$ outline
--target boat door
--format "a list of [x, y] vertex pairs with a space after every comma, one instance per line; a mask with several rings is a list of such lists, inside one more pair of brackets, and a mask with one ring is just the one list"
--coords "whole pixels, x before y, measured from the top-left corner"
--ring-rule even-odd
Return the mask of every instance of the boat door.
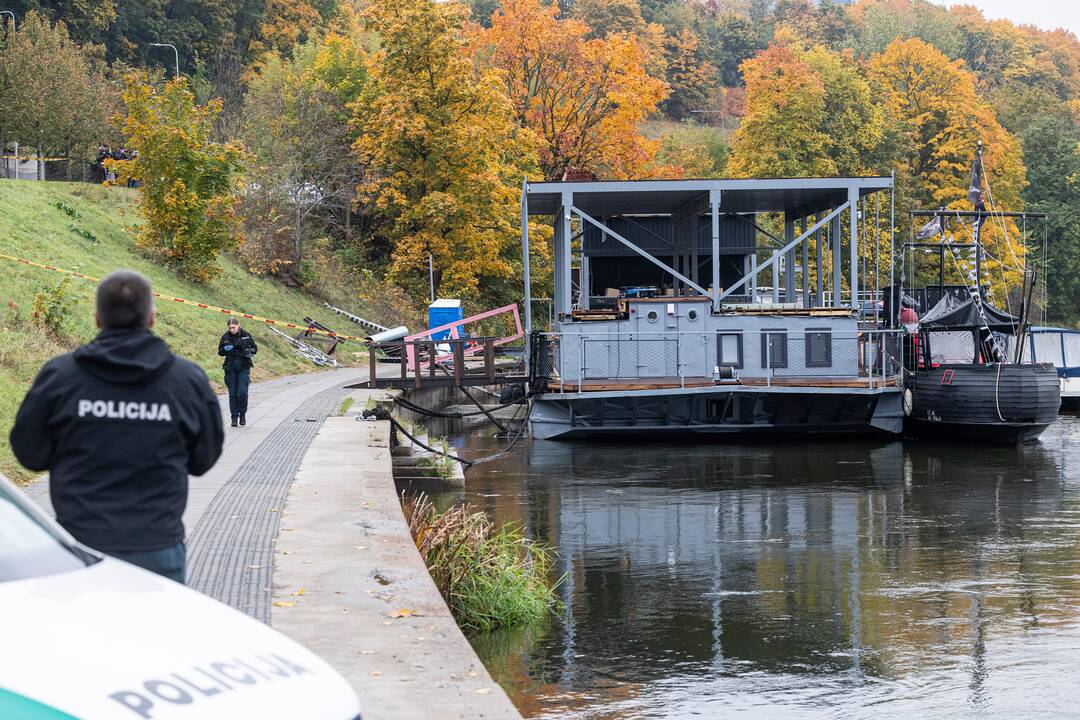
[[702, 305], [694, 303], [675, 304], [678, 329], [678, 354], [679, 376], [686, 378], [702, 378], [711, 376], [711, 370], [708, 366], [708, 355], [706, 343], [706, 313]]
[[668, 355], [668, 326], [672, 321], [666, 316], [666, 303], [643, 303], [638, 313], [638, 334], [633, 343], [637, 356], [637, 378], [655, 378], [672, 376], [676, 373], [674, 367], [669, 368]]

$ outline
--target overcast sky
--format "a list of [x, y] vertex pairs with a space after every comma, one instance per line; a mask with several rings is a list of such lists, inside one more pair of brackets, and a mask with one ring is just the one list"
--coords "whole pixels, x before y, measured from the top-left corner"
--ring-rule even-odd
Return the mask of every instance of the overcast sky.
[[1041, 28], [1051, 30], [1061, 27], [1069, 30], [1080, 36], [1080, 2], [1076, 0], [935, 0], [941, 4], [950, 6], [960, 4], [972, 5], [981, 9], [986, 17], [990, 19], [1004, 18], [1019, 23], [1033, 24]]

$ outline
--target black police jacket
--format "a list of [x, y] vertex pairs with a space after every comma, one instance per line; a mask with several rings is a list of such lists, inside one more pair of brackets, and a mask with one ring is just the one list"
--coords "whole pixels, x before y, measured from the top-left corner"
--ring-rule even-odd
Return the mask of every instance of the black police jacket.
[[19, 410], [9, 439], [16, 458], [30, 470], [50, 470], [50, 494], [59, 523], [81, 542], [105, 552], [131, 552], [155, 550], [175, 545], [184, 539], [182, 516], [187, 503], [188, 475], [201, 475], [212, 467], [222, 452], [223, 434], [220, 406], [201, 367], [174, 355], [164, 341], [145, 330], [105, 330], [89, 344], [51, 360], [41, 369]]
[[[253, 364], [252, 357], [257, 353], [258, 349], [255, 341], [247, 331], [241, 328], [238, 334], [234, 335], [227, 331], [222, 336], [219, 341], [218, 354], [224, 357], [223, 369], [227, 371], [232, 370], [237, 371], [251, 368]], [[229, 350], [225, 349], [231, 346]]]

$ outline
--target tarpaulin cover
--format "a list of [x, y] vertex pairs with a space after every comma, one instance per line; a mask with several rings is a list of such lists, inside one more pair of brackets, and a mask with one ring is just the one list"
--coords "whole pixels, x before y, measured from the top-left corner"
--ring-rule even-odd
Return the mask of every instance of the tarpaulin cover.
[[951, 294], [947, 294], [920, 319], [920, 328], [927, 330], [977, 329], [987, 325], [991, 331], [1012, 333], [1019, 322], [1018, 319], [984, 301], [981, 314], [979, 308], [971, 298], [960, 299]]

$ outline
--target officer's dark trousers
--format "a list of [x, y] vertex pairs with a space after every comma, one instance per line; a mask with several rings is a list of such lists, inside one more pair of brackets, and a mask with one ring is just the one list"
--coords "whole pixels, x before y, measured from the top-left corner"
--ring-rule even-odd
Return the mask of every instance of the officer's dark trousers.
[[183, 584], [185, 580], [186, 566], [186, 546], [182, 543], [167, 548], [150, 551], [110, 553], [114, 556], [149, 571]]
[[233, 418], [246, 413], [248, 404], [248, 395], [250, 380], [250, 368], [241, 370], [226, 370], [224, 374], [225, 383], [228, 389], [229, 396], [230, 414]]

